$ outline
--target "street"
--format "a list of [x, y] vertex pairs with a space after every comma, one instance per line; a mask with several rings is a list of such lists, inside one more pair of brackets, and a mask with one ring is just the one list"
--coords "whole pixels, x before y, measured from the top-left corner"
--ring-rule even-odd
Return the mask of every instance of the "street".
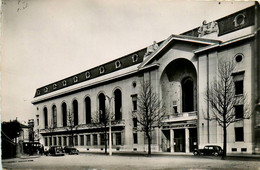
[[250, 158], [246, 159], [236, 158], [228, 158], [227, 160], [223, 160], [219, 157], [207, 156], [209, 157], [204, 156], [180, 155], [152, 155], [150, 158], [143, 154], [115, 154], [111, 157], [102, 153], [97, 154], [89, 153], [81, 153], [78, 155], [52, 156], [42, 156], [37, 158], [21, 159], [17, 159], [3, 160], [2, 165], [3, 169], [75, 169], [118, 169], [124, 169], [129, 170], [136, 169], [182, 169], [256, 169], [260, 170], [260, 163], [259, 158]]

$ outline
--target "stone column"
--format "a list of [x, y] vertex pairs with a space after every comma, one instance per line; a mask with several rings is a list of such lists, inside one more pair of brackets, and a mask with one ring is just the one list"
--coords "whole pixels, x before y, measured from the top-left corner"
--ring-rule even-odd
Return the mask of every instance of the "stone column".
[[171, 152], [174, 152], [174, 130], [172, 129], [170, 129], [170, 146]]
[[190, 152], [189, 139], [189, 129], [187, 128], [185, 128], [185, 140], [186, 146], [185, 144], [186, 151], [184, 152], [189, 153]]

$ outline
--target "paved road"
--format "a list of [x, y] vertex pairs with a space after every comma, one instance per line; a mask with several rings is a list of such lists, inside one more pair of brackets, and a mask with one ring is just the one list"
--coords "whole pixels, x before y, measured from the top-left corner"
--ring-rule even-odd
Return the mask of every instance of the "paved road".
[[56, 157], [52, 156], [44, 156], [37, 158], [23, 159], [19, 159], [3, 160], [3, 168], [8, 169], [67, 169], [104, 169], [108, 170], [121, 169], [131, 170], [133, 169], [137, 170], [152, 169], [253, 169], [260, 170], [260, 163], [259, 159], [255, 159], [239, 160], [235, 159], [221, 160], [220, 157], [198, 157], [192, 156], [174, 155], [152, 155], [150, 158], [143, 154], [115, 154], [111, 157], [107, 155], [101, 154], [83, 153], [79, 155], [68, 155]]

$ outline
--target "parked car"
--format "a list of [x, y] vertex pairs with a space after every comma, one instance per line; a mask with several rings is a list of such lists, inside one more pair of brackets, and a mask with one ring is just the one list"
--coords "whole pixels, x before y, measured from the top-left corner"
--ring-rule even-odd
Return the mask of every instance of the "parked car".
[[45, 151], [45, 155], [48, 156], [48, 155], [59, 156], [64, 156], [63, 150], [61, 146], [50, 146], [49, 150]]
[[221, 147], [217, 145], [207, 145], [202, 149], [194, 149], [193, 154], [196, 155], [210, 155], [219, 156], [223, 154], [223, 151]]
[[63, 150], [64, 150], [65, 153], [72, 154], [77, 154], [78, 155], [79, 154], [79, 150], [76, 149], [78, 148], [70, 147], [65, 146]]

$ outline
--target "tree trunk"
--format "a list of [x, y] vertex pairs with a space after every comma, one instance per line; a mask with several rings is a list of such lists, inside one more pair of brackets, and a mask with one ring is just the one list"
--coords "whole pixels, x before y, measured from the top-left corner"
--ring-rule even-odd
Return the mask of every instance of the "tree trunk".
[[226, 156], [227, 148], [227, 129], [225, 120], [224, 119], [223, 130], [224, 134], [223, 138], [224, 136], [223, 141], [223, 152], [222, 159], [224, 160]]
[[[104, 134], [105, 148], [105, 154], [107, 154], [107, 134], [106, 129]], [[105, 128], [106, 128], [106, 127], [105, 126]]]
[[152, 155], [151, 154], [151, 140], [150, 136], [146, 136], [148, 137], [148, 156]]

